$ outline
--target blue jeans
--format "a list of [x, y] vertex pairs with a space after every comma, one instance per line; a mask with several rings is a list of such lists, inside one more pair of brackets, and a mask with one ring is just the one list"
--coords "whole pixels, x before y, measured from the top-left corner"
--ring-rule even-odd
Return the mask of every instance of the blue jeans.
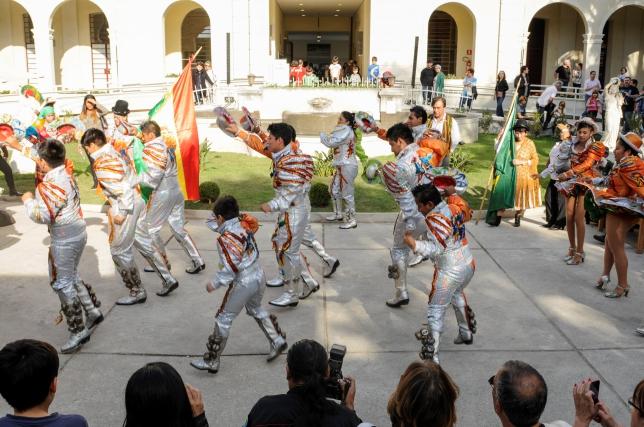
[[496, 108], [496, 114], [497, 116], [502, 117], [504, 116], [503, 107], [503, 103], [505, 96], [499, 97], [497, 95], [496, 100], [497, 103]]
[[428, 104], [431, 102], [432, 96], [431, 92], [432, 90], [432, 86], [424, 86], [423, 84], [422, 89], [423, 104]]

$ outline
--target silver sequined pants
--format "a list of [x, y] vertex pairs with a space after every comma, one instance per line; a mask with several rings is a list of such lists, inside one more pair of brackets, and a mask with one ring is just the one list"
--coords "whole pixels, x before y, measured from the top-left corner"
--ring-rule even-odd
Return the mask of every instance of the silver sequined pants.
[[358, 165], [344, 165], [340, 166], [336, 166], [336, 170], [332, 178], [331, 184], [330, 186], [333, 199], [344, 201], [344, 210], [348, 213], [355, 213], [355, 198], [354, 194], [355, 190], [355, 184], [354, 182], [358, 173]]

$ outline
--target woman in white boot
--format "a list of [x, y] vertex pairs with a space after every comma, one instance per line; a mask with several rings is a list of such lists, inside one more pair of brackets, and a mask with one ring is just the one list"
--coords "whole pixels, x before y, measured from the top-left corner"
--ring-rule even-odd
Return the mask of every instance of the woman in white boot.
[[[355, 135], [354, 131], [355, 115], [347, 111], [343, 111], [338, 118], [337, 126], [329, 136], [325, 133], [320, 134], [321, 143], [328, 147], [333, 149], [334, 155], [333, 165], [336, 169], [330, 187], [334, 205], [334, 213], [325, 219], [331, 221], [339, 221], [344, 219], [344, 223], [338, 228], [343, 229], [357, 228], [355, 213], [354, 182], [358, 173], [358, 162], [355, 151]], [[342, 204], [344, 200], [344, 211]]]

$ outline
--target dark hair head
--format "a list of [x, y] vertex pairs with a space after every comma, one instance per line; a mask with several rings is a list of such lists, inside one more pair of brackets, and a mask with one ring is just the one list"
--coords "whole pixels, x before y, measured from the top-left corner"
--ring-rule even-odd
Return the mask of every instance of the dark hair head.
[[520, 73], [523, 73], [527, 68], [528, 70], [528, 66], [526, 65], [522, 66], [520, 68]]
[[633, 402], [639, 409], [640, 418], [644, 418], [644, 379], [637, 384], [634, 390], [632, 398]]
[[268, 126], [267, 130], [271, 134], [277, 139], [281, 138], [284, 142], [285, 146], [289, 144], [292, 140], [294, 131], [293, 127], [285, 123], [273, 123]]
[[56, 139], [51, 138], [38, 145], [38, 156], [48, 164], [51, 168], [55, 168], [64, 164], [66, 152], [64, 144]]
[[213, 213], [216, 215], [221, 215], [225, 220], [229, 220], [233, 218], [239, 217], [239, 208], [237, 200], [232, 196], [226, 195], [218, 198], [215, 202], [213, 208]]
[[412, 189], [412, 193], [416, 201], [424, 205], [431, 202], [435, 205], [440, 204], [442, 200], [441, 195], [437, 188], [431, 184], [422, 184]]
[[622, 139], [623, 138], [618, 138], [617, 141], [617, 145], [619, 145], [623, 148], [625, 152], [630, 153], [630, 155], [639, 156], [637, 155], [641, 154], [628, 144], [625, 143]]
[[346, 120], [348, 125], [353, 128], [355, 125], [355, 114], [348, 111], [342, 111], [341, 114], [342, 117]]
[[433, 98], [432, 99], [431, 106], [433, 107], [437, 103], [441, 101], [444, 108], [446, 105], [446, 99], [442, 96], [438, 96]]
[[47, 399], [52, 381], [58, 376], [59, 360], [56, 350], [49, 343], [28, 339], [24, 339], [9, 343], [0, 350], [0, 394], [15, 411], [24, 411], [42, 403]]
[[295, 141], [297, 136], [295, 128], [289, 124], [287, 124], [287, 125], [291, 131], [291, 141]]
[[[81, 108], [80, 119], [85, 118], [88, 112], [87, 109], [86, 104], [89, 99], [96, 101], [96, 100], [95, 96], [91, 94], [86, 94], [83, 100], [82, 110]], [[98, 109], [95, 103], [95, 107], [93, 111], [94, 115]]]
[[141, 132], [144, 133], [153, 133], [156, 137], [160, 137], [161, 135], [161, 129], [157, 122], [150, 120], [144, 122], [141, 126]]
[[124, 422], [124, 427], [154, 427], [163, 425], [169, 427], [194, 427], [193, 415], [184, 382], [178, 372], [170, 365], [164, 362], [155, 362], [147, 364], [135, 372], [128, 381], [125, 392], [125, 398], [126, 418]]
[[531, 427], [538, 422], [545, 408], [547, 400], [547, 387], [545, 381], [539, 372], [527, 363], [515, 360], [505, 362], [495, 379], [495, 391], [499, 404], [511, 423], [516, 427]]
[[639, 83], [637, 79], [631, 79], [632, 84], [635, 86], [637, 86]]
[[328, 413], [334, 409], [325, 396], [325, 378], [328, 367], [328, 358], [327, 353], [323, 346], [314, 340], [303, 339], [295, 343], [289, 350], [287, 356], [287, 364], [290, 380], [296, 384], [299, 389], [307, 407], [302, 416], [296, 420], [295, 426], [310, 426], [314, 427], [320, 426], [323, 414]]
[[196, 66], [202, 66], [203, 68], [204, 64], [203, 61], [197, 61]]
[[85, 147], [89, 146], [91, 143], [95, 143], [97, 146], [101, 147], [107, 143], [106, 137], [103, 131], [99, 129], [95, 128], [91, 128], [85, 131], [81, 139], [81, 145]]
[[452, 427], [457, 421], [455, 403], [459, 392], [458, 388], [449, 375], [437, 364], [432, 361], [428, 360], [423, 362], [419, 361], [411, 363], [403, 374], [397, 387], [390, 397], [387, 408], [393, 427], [420, 427], [424, 426], [445, 427]]
[[476, 71], [472, 68], [469, 68], [466, 70], [472, 74], [476, 73], [474, 72]]
[[413, 135], [411, 129], [403, 123], [399, 123], [394, 125], [387, 130], [386, 137], [388, 141], [397, 141], [400, 137], [408, 144], [412, 144], [414, 141]]
[[416, 105], [410, 109], [410, 112], [414, 114], [418, 119], [419, 117], [424, 125], [427, 121], [428, 117], [427, 111], [421, 106]]

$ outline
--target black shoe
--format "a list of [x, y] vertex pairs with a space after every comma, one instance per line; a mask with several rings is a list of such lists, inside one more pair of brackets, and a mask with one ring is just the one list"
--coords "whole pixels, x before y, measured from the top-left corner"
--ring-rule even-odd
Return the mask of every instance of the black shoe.
[[595, 234], [597, 235], [593, 235], [593, 238], [599, 242], [603, 244], [605, 243], [605, 239], [606, 235], [604, 234]]
[[198, 266], [194, 266], [193, 264], [193, 267], [185, 270], [187, 274], [196, 274], [204, 270], [205, 270], [205, 263]]
[[18, 197], [23, 195], [25, 193], [19, 192], [20, 191], [13, 189], [15, 190], [10, 191], [9, 195]]
[[497, 215], [495, 219], [494, 223], [490, 224], [491, 226], [498, 227], [501, 223], [502, 217]]
[[550, 223], [545, 223], [547, 224], [542, 224], [542, 227], [547, 228], [549, 229], [554, 227], [554, 224]]
[[520, 227], [520, 223], [521, 219], [520, 215], [515, 215], [515, 220], [513, 226], [516, 227]]

